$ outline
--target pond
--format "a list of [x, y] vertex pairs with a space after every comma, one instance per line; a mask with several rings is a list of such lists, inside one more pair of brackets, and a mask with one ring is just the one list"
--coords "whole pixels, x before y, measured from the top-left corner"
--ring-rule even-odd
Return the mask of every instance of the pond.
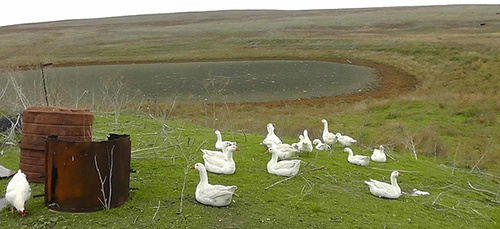
[[[117, 65], [104, 65], [54, 68], [50, 67], [44, 69], [48, 84], [48, 89], [52, 96], [58, 91], [70, 92], [80, 96], [82, 100], [88, 100], [106, 90], [108, 94], [112, 94], [122, 89], [143, 97], [162, 99], [170, 99], [175, 98], [179, 101], [204, 102], [254, 102], [288, 100], [358, 93], [362, 91], [373, 90], [379, 83], [379, 78], [375, 69], [368, 67], [321, 61], [282, 61], [234, 61], [212, 62], [168, 63]], [[41, 87], [40, 69], [30, 70], [31, 71], [16, 72], [17, 78], [23, 86], [32, 84]], [[1, 80], [9, 77], [2, 76]]]

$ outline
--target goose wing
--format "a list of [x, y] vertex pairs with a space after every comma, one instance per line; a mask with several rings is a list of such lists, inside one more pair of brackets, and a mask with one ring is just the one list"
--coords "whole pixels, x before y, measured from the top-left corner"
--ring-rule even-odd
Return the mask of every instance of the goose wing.
[[225, 158], [225, 154], [224, 153], [220, 151], [216, 151], [212, 150], [201, 149], [202, 153], [203, 151], [204, 156], [206, 155], [210, 157], [218, 157], [223, 159]]
[[289, 160], [285, 161], [280, 161], [275, 164], [274, 169], [279, 170], [290, 169], [295, 167], [299, 165], [300, 165], [300, 160]]

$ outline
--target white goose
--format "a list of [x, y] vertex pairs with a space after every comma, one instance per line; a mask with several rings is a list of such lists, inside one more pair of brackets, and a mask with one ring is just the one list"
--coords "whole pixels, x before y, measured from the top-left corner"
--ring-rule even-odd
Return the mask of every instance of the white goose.
[[321, 141], [320, 139], [314, 139], [312, 143], [315, 145], [315, 149], [321, 151], [329, 150], [332, 148], [329, 145], [322, 142]]
[[335, 134], [329, 132], [328, 128], [328, 124], [327, 120], [323, 119], [322, 118], [322, 122], [324, 126], [323, 135], [322, 133], [322, 138], [325, 143], [329, 145], [331, 145], [337, 142], [337, 138]]
[[289, 159], [293, 157], [295, 154], [300, 152], [298, 149], [291, 145], [282, 143], [283, 144], [277, 144], [273, 142], [268, 143], [271, 145], [269, 148], [273, 148], [277, 151], [278, 157], [278, 159], [283, 160]]
[[237, 186], [233, 186], [213, 185], [209, 184], [208, 179], [207, 173], [204, 165], [200, 163], [197, 163], [189, 168], [199, 170], [200, 181], [196, 188], [195, 197], [197, 201], [203, 204], [211, 206], [217, 206], [217, 207], [230, 205], [232, 196], [237, 188]]
[[275, 148], [271, 148], [266, 152], [272, 154], [272, 158], [271, 159], [268, 163], [267, 165], [267, 169], [268, 173], [282, 176], [286, 176], [289, 177], [294, 176], [298, 173], [300, 166], [301, 160], [283, 160], [278, 162], [278, 152]]
[[368, 156], [358, 155], [353, 155], [353, 153], [352, 149], [348, 148], [345, 148], [344, 151], [345, 152], [349, 154], [348, 159], [348, 161], [349, 163], [361, 166], [368, 166], [370, 159]]
[[341, 144], [345, 147], [350, 146], [358, 141], [346, 135], [341, 135], [340, 133], [336, 133], [337, 139], [340, 144]]
[[391, 174], [391, 184], [386, 183], [371, 179], [370, 181], [364, 181], [369, 187], [370, 188], [370, 192], [375, 196], [379, 197], [392, 199], [396, 199], [402, 195], [401, 190], [397, 183], [397, 177], [402, 175], [397, 171], [393, 171]]
[[11, 213], [14, 213], [14, 207], [17, 211], [20, 216], [24, 217], [26, 213], [25, 208], [25, 203], [31, 196], [31, 189], [29, 184], [24, 173], [19, 169], [17, 173], [13, 177], [8, 184], [6, 189], [6, 193], [5, 197], [8, 203], [12, 205]]
[[305, 152], [309, 153], [312, 152], [313, 148], [312, 142], [311, 141], [308, 135], [308, 131], [306, 130], [304, 130], [304, 134], [302, 139], [301, 140], [298, 145], [301, 152]]
[[371, 160], [377, 162], [386, 162], [386, 154], [384, 152], [384, 148], [382, 144], [381, 146], [380, 144], [379, 149], [374, 149], [374, 150], [371, 156]]
[[222, 141], [222, 139], [221, 132], [219, 130], [215, 130], [215, 133], [217, 137], [217, 140], [215, 144], [215, 148], [218, 149], [222, 150], [225, 143], [229, 143], [231, 141]]
[[299, 140], [299, 141], [295, 143], [292, 143], [291, 146], [295, 148], [300, 151], [301, 147], [302, 149], [302, 145], [304, 138], [304, 136], [302, 134], [298, 136]]
[[222, 151], [212, 150], [205, 149], [201, 149], [201, 150], [205, 156], [206, 155], [212, 157], [218, 157], [225, 160], [227, 156], [227, 151], [224, 151], [224, 148], [228, 149], [226, 148], [230, 146], [231, 145], [236, 145], [236, 142], [224, 141], [222, 145]]
[[[204, 150], [202, 149], [203, 154], [204, 152], [203, 158], [205, 162], [205, 166], [207, 171], [214, 173], [221, 174], [233, 174], [236, 168], [235, 163], [233, 159], [233, 152], [239, 150], [237, 146], [231, 142], [223, 144], [223, 151], [218, 154], [214, 154], [214, 151]], [[224, 154], [226, 157], [219, 157], [220, 154]]]
[[274, 132], [275, 129], [272, 123], [268, 123], [267, 125], [267, 129], [268, 133], [266, 137], [261, 144], [263, 144], [267, 146], [269, 149], [270, 145], [268, 145], [264, 144], [264, 141], [269, 142], [269, 141], [273, 142], [277, 144], [281, 144], [282, 142], [281, 140]]

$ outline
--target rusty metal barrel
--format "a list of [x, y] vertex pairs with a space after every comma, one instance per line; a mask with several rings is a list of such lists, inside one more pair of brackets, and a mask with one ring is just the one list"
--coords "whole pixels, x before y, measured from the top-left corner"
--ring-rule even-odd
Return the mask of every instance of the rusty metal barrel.
[[20, 152], [20, 163], [19, 167], [26, 175], [29, 182], [44, 182], [43, 174], [45, 173], [45, 142], [48, 135], [58, 135], [60, 140], [79, 141], [86, 141], [88, 142], [92, 140], [92, 136], [93, 114], [88, 110], [74, 109], [61, 107], [39, 106], [30, 106], [23, 112], [21, 141], [19, 145], [21, 149]]
[[127, 201], [129, 196], [129, 190], [131, 150], [131, 142], [128, 135], [119, 135], [111, 134], [107, 141], [97, 142], [78, 142], [62, 140], [58, 139], [57, 136], [51, 136], [47, 139], [46, 150], [47, 155], [46, 159], [45, 202], [49, 209], [56, 211], [75, 212], [89, 212], [107, 208], [107, 209], [117, 207], [121, 205]]

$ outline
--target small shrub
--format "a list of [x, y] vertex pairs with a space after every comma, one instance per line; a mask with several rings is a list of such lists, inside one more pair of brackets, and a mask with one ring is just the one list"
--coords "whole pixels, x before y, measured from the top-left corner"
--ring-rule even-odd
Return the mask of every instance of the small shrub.
[[432, 124], [423, 129], [420, 133], [415, 136], [415, 142], [419, 143], [417, 147], [420, 151], [420, 154], [431, 157], [435, 157], [444, 158], [448, 157], [448, 150], [445, 141], [440, 137], [436, 131], [437, 127], [437, 124]]

